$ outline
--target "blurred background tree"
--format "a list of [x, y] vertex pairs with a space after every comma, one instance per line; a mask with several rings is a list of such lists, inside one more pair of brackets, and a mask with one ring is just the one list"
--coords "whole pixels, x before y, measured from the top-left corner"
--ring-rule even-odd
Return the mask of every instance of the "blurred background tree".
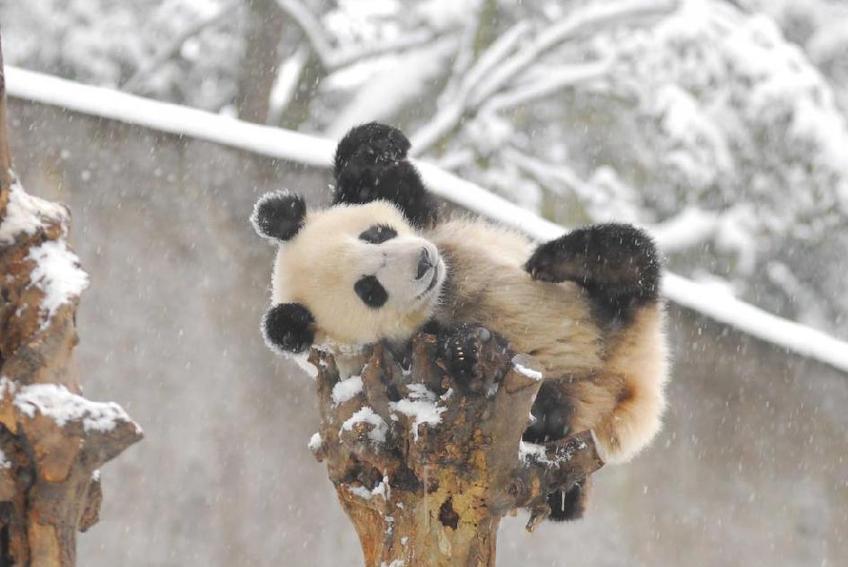
[[848, 287], [842, 263], [848, 240], [848, 5], [834, 0], [737, 0], [545, 0], [519, 3], [503, 0], [137, 0], [33, 0], [1, 3], [10, 64], [258, 122], [333, 137], [360, 122], [377, 120], [394, 123], [412, 135], [416, 154], [566, 226], [617, 219], [651, 226], [675, 270], [718, 286], [771, 311], [843, 336], [848, 335]]

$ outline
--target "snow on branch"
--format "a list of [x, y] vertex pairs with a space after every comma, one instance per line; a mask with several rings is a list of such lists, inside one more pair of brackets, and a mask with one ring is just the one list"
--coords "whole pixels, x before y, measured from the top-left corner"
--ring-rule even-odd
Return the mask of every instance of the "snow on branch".
[[76, 300], [87, 287], [89, 281], [87, 273], [81, 269], [79, 259], [68, 247], [64, 240], [45, 242], [37, 246], [31, 247], [27, 259], [34, 261], [35, 265], [31, 275], [31, 284], [41, 289], [44, 294], [41, 304], [43, 316], [41, 325], [44, 329], [61, 306]]
[[464, 79], [467, 77], [467, 73], [474, 61], [478, 34], [486, 6], [486, 2], [479, 2], [474, 11], [472, 16], [467, 19], [460, 35], [456, 52], [454, 56], [451, 70], [448, 77], [448, 81], [437, 102], [439, 107], [446, 106], [458, 92]]
[[309, 42], [312, 48], [325, 68], [331, 68], [335, 55], [333, 48], [329, 39], [324, 33], [323, 27], [319, 21], [303, 3], [297, 0], [276, 0], [278, 5], [298, 26], [304, 34]]
[[[634, 23], [646, 18], [655, 18], [671, 12], [676, 5], [676, 1], [626, 0], [581, 8], [563, 20], [540, 32], [535, 39], [523, 46], [529, 27], [525, 22], [519, 22], [502, 35], [486, 50], [469, 70], [456, 91], [439, 98], [442, 105], [434, 118], [412, 136], [412, 155], [423, 155], [458, 126], [463, 119], [476, 115], [481, 107], [516, 81], [537, 61], [551, 50], [569, 41], [580, 38], [603, 27], [624, 23]], [[607, 71], [611, 62], [605, 60], [583, 66], [579, 66], [530, 85], [518, 86], [492, 102], [491, 111], [520, 104], [547, 96], [559, 89], [601, 76]]]
[[185, 29], [159, 50], [141, 66], [137, 69], [133, 75], [122, 84], [121, 89], [133, 92], [139, 90], [144, 82], [156, 70], [179, 53], [184, 44], [190, 39], [200, 34], [207, 29], [216, 25], [224, 20], [238, 7], [242, 4], [241, 0], [235, 0], [221, 7], [218, 11], [207, 17], [199, 20]]
[[500, 91], [541, 57], [565, 42], [590, 34], [603, 27], [624, 23], [632, 23], [646, 17], [659, 17], [672, 11], [676, 6], [676, 1], [637, 0], [626, 0], [591, 5], [576, 11], [566, 18], [540, 33], [534, 40], [519, 50], [494, 71], [474, 92], [472, 103], [476, 105]]
[[9, 199], [4, 213], [0, 219], [0, 244], [11, 244], [22, 235], [33, 235], [38, 230], [48, 224], [60, 225], [65, 231], [69, 218], [67, 209], [61, 205], [49, 202], [26, 193], [20, 183], [14, 177], [9, 192]]
[[58, 238], [31, 243], [25, 258], [34, 264], [29, 277], [28, 288], [38, 288], [43, 294], [40, 305], [42, 315], [41, 328], [45, 328], [61, 306], [76, 300], [88, 284], [88, 276], [80, 267], [79, 258], [68, 248], [64, 238], [67, 234], [69, 218], [67, 208], [27, 194], [17, 179], [12, 174], [12, 183], [8, 191], [9, 198], [3, 215], [0, 219], [0, 245], [10, 246], [26, 237], [34, 236], [39, 232], [57, 231]]
[[384, 41], [380, 43], [365, 45], [356, 49], [338, 50], [331, 62], [331, 70], [346, 67], [362, 60], [412, 49], [426, 45], [438, 39], [439, 35], [427, 30], [416, 30], [404, 34], [398, 38]]
[[469, 99], [473, 90], [479, 82], [513, 51], [529, 30], [529, 25], [525, 22], [519, 22], [503, 34], [490, 46], [482, 54], [464, 75], [453, 92], [446, 90], [440, 98], [440, 108], [435, 117], [417, 131], [412, 137], [411, 155], [419, 155], [423, 154], [457, 126], [463, 117], [471, 111]]
[[353, 64], [362, 60], [426, 45], [435, 39], [438, 35], [428, 30], [418, 30], [406, 33], [398, 38], [364, 46], [354, 49], [335, 48], [330, 40], [324, 32], [323, 26], [316, 16], [299, 0], [276, 0], [277, 4], [297, 25], [301, 29], [314, 52], [317, 56], [323, 68], [328, 72], [334, 71]]
[[18, 390], [13, 403], [26, 416], [33, 418], [38, 414], [51, 418], [61, 428], [71, 422], [79, 422], [85, 431], [110, 431], [123, 422], [130, 424], [141, 433], [139, 426], [133, 422], [121, 406], [113, 402], [94, 402], [70, 392], [64, 386], [55, 384], [35, 384], [24, 386], [19, 389], [4, 376], [0, 381], [0, 391], [13, 391]]
[[721, 215], [694, 207], [687, 207], [677, 215], [651, 227], [651, 233], [657, 244], [665, 253], [669, 253], [684, 250], [713, 240], [721, 225]]
[[508, 57], [526, 37], [530, 29], [529, 22], [521, 21], [514, 25], [494, 41], [480, 56], [464, 77], [461, 91], [464, 98], [468, 96], [474, 88], [490, 74]]
[[501, 111], [513, 107], [527, 104], [552, 95], [567, 87], [571, 87], [603, 77], [609, 73], [613, 63], [612, 58], [583, 64], [575, 64], [562, 67], [540, 79], [528, 84], [520, 85], [509, 91], [493, 96], [483, 107], [480, 112], [484, 115]]
[[597, 194], [573, 169], [564, 164], [553, 165], [532, 157], [513, 147], [506, 147], [502, 153], [505, 159], [514, 164], [521, 170], [529, 175], [548, 188], [556, 195], [563, 196], [569, 191], [574, 193], [584, 202], [592, 202]]

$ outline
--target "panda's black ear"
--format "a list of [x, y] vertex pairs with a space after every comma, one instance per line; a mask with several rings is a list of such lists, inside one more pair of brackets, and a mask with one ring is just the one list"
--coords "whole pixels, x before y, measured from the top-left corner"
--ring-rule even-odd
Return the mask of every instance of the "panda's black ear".
[[337, 147], [334, 164], [334, 171], [336, 178], [352, 161], [364, 165], [392, 164], [405, 159], [411, 143], [400, 130], [391, 126], [375, 122], [355, 126], [343, 137]]
[[256, 203], [250, 219], [255, 230], [262, 237], [278, 241], [286, 241], [294, 237], [303, 225], [306, 212], [306, 205], [302, 196], [293, 194], [283, 191], [277, 191], [264, 194]]
[[301, 353], [310, 347], [314, 340], [314, 319], [310, 311], [302, 305], [297, 303], [282, 303], [273, 306], [266, 312], [262, 320], [261, 327], [262, 334], [269, 348], [278, 352], [287, 353]]

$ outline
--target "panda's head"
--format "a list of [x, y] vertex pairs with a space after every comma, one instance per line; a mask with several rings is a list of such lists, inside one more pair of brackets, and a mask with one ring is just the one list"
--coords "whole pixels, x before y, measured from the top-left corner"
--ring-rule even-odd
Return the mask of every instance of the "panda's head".
[[315, 342], [332, 342], [351, 345], [370, 343], [382, 339], [405, 340], [430, 318], [437, 303], [446, 274], [446, 267], [435, 245], [419, 235], [396, 207], [386, 201], [376, 201], [366, 204], [338, 204], [323, 210], [308, 211], [301, 196], [281, 192], [266, 194], [255, 206], [252, 223], [260, 235], [279, 243], [272, 283], [272, 306], [265, 315], [262, 326], [263, 333], [269, 345], [277, 351], [296, 353], [304, 351]]

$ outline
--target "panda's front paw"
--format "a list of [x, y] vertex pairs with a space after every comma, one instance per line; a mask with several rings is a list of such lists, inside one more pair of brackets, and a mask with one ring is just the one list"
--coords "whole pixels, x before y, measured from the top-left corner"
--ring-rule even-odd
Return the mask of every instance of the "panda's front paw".
[[530, 274], [532, 278], [538, 281], [558, 283], [574, 279], [578, 273], [574, 264], [574, 258], [564, 245], [564, 237], [559, 239], [539, 245], [528, 261], [524, 265], [525, 270]]
[[448, 374], [467, 392], [480, 393], [485, 393], [490, 390], [499, 377], [494, 375], [489, 369], [490, 363], [501, 354], [506, 355], [507, 349], [504, 341], [483, 327], [471, 324], [461, 324], [442, 333], [438, 340], [439, 355]]
[[490, 334], [487, 330], [480, 328], [478, 333], [478, 328], [468, 324], [461, 324], [443, 333], [439, 340], [439, 353], [449, 374], [463, 384], [469, 384], [473, 379], [479, 351], [479, 344], [483, 338], [490, 338]]

